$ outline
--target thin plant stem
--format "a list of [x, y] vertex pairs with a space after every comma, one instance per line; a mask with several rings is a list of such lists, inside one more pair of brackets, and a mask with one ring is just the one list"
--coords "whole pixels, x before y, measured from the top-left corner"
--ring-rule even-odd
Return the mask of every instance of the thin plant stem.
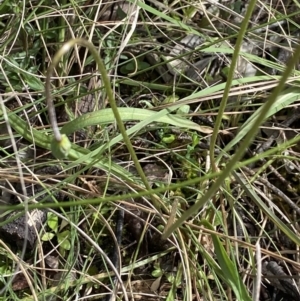
[[272, 107], [276, 100], [279, 94], [284, 87], [289, 75], [298, 61], [300, 54], [300, 46], [298, 46], [295, 51], [293, 55], [288, 62], [285, 70], [280, 81], [266, 102], [263, 106], [260, 114], [257, 118], [251, 129], [245, 137], [245, 139], [241, 142], [240, 146], [232, 157], [227, 163], [226, 167], [207, 192], [200, 200], [187, 210], [183, 214], [163, 235], [163, 239], [166, 239], [191, 216], [196, 213], [204, 204], [210, 200], [226, 179], [237, 166], [237, 164], [243, 156], [246, 150], [251, 143], [254, 139], [257, 132], [260, 126], [264, 121], [269, 111]]
[[258, 0], [252, 0], [250, 2], [240, 28], [239, 32], [235, 46], [227, 78], [227, 80], [222, 99], [220, 105], [213, 132], [210, 142], [210, 159], [213, 171], [217, 171], [217, 168], [215, 160], [215, 146], [217, 138], [222, 121], [223, 115], [226, 108], [229, 94], [232, 84], [235, 75], [237, 62], [238, 62], [240, 49], [242, 45], [247, 28], [257, 1]]
[[[64, 138], [68, 139], [60, 133], [58, 126], [51, 92], [51, 76], [56, 66], [59, 62], [62, 56], [67, 53], [70, 49], [76, 45], [80, 45], [89, 49], [97, 64], [107, 95], [110, 105], [116, 120], [116, 122], [121, 133], [124, 141], [130, 154], [140, 177], [145, 186], [146, 190], [152, 190], [140, 164], [127, 133], [124, 125], [120, 115], [118, 109], [113, 93], [111, 86], [111, 84], [106, 71], [105, 66], [97, 50], [94, 45], [90, 42], [86, 40], [79, 38], [75, 38], [77, 39], [72, 39], [65, 43], [55, 55], [52, 62], [49, 67], [47, 73], [45, 91], [48, 110], [50, 121], [53, 129], [54, 139], [54, 150], [60, 147], [60, 153], [67, 155], [69, 150], [68, 148], [71, 148], [71, 143], [67, 144], [66, 148], [62, 144]], [[150, 195], [155, 207], [159, 210], [160, 206], [154, 196]]]

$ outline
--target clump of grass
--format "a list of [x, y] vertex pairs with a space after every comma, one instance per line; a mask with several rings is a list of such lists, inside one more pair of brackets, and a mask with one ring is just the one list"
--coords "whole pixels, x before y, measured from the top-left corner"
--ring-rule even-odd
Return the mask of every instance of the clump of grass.
[[[294, 222], [296, 209], [293, 202], [298, 196], [297, 180], [298, 152], [294, 146], [300, 139], [279, 126], [280, 122], [297, 115], [298, 93], [297, 62], [300, 50], [296, 48], [292, 57], [284, 63], [276, 58], [276, 50], [293, 48], [297, 23], [291, 8], [287, 4], [286, 9], [264, 7], [265, 21], [256, 21], [258, 3], [250, 0], [240, 24], [230, 20], [237, 9], [234, 5], [203, 7], [187, 2], [186, 7], [178, 3], [160, 5], [126, 2], [116, 10], [118, 3], [111, 3], [112, 15], [107, 15], [107, 4], [96, 2], [87, 6], [85, 2], [61, 3], [59, 7], [50, 0], [42, 3], [14, 4], [5, 0], [0, 6], [5, 15], [1, 28], [3, 39], [1, 46], [1, 133], [2, 195], [15, 195], [15, 205], [5, 204], [1, 212], [5, 217], [11, 209], [24, 213], [36, 208], [48, 210], [47, 219], [34, 249], [21, 252], [12, 240], [1, 243], [0, 272], [4, 299], [37, 300], [42, 297], [55, 296], [68, 300], [109, 296], [111, 291], [126, 300], [139, 294], [146, 296], [164, 296], [169, 300], [203, 298], [207, 300], [259, 300], [260, 280], [253, 276], [265, 260], [285, 261], [287, 268], [299, 266], [296, 260], [277, 254], [284, 246], [272, 233], [277, 232], [288, 239], [292, 248], [299, 243]], [[85, 38], [93, 43], [103, 59], [124, 129], [133, 153], [128, 151], [114, 122], [103, 80], [90, 53], [81, 46], [65, 53], [53, 70], [51, 85], [59, 125], [72, 141], [72, 153], [59, 162], [49, 153], [52, 136], [44, 93], [44, 83], [47, 70], [55, 54], [69, 38]], [[207, 55], [215, 57], [200, 73], [201, 79], [195, 80], [171, 70], [171, 61], [196, 62]], [[183, 37], [193, 34], [200, 36], [206, 43], [170, 58], [170, 53]], [[125, 211], [125, 223], [120, 246], [114, 233], [119, 210]], [[255, 75], [244, 77], [238, 66], [251, 63], [258, 70]], [[61, 172], [55, 175], [40, 173], [39, 167], [59, 164]], [[271, 134], [257, 134], [272, 120], [277, 123], [276, 131]], [[113, 254], [118, 254], [122, 266], [117, 266], [113, 276]], [[146, 179], [135, 171], [133, 161], [144, 168]], [[245, 41], [257, 45], [254, 52], [245, 51]], [[19, 277], [12, 278], [18, 262], [21, 273]], [[87, 127], [75, 130], [76, 125], [84, 121]], [[139, 280], [149, 283], [148, 287], [139, 287]], [[264, 139], [268, 139], [273, 143], [267, 147]], [[37, 195], [43, 199], [36, 203]], [[9, 222], [3, 218], [1, 225]]]

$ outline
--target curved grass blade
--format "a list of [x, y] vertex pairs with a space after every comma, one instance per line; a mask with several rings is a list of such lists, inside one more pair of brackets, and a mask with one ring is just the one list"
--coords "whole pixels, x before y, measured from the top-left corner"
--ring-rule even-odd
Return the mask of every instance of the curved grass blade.
[[[191, 130], [195, 130], [200, 132], [208, 134], [212, 132], [211, 128], [199, 125], [185, 118], [175, 115], [167, 114], [170, 113], [166, 110], [160, 114], [157, 112], [145, 109], [131, 108], [118, 108], [119, 113], [123, 122], [127, 121], [138, 120], [142, 121], [147, 120], [146, 124], [144, 123], [140, 124], [140, 127], [137, 127], [137, 130], [141, 129], [152, 122], [159, 122], [168, 124], [182, 128], [186, 128]], [[112, 109], [105, 109], [97, 111], [88, 113], [77, 118], [63, 126], [61, 132], [67, 135], [85, 127], [116, 122]]]
[[244, 154], [246, 150], [254, 139], [256, 134], [258, 131], [260, 126], [265, 120], [267, 115], [270, 111], [276, 101], [278, 96], [282, 91], [290, 74], [294, 68], [300, 56], [300, 45], [295, 50], [293, 55], [288, 62], [285, 70], [281, 77], [281, 79], [276, 87], [273, 91], [270, 96], [266, 102], [261, 108], [259, 114], [253, 123], [252, 127], [241, 142], [239, 147], [235, 153], [232, 157], [227, 163], [225, 168], [220, 175], [205, 194], [193, 205], [189, 209], [185, 211], [179, 219], [174, 223], [162, 237], [163, 239], [167, 238], [191, 216], [201, 208], [202, 208], [205, 203], [209, 201], [214, 194], [221, 186], [225, 180], [236, 167], [236, 164], [240, 161]]
[[[292, 104], [300, 99], [300, 89], [295, 87], [292, 87], [285, 90], [281, 93], [279, 95], [276, 99], [274, 103], [267, 113], [265, 117], [265, 120], [276, 113], [288, 106]], [[228, 151], [239, 142], [243, 139], [255, 124], [263, 108], [264, 107], [260, 107], [259, 109], [254, 112], [251, 116], [241, 127], [239, 131], [233, 140], [224, 148], [223, 153], [225, 153]]]
[[[12, 128], [20, 135], [29, 142], [34, 143], [38, 146], [51, 151], [51, 144], [52, 138], [45, 133], [29, 127], [28, 124], [15, 114], [7, 109], [7, 114]], [[84, 148], [78, 146], [72, 143], [72, 147], [68, 157], [71, 160], [76, 160], [81, 159], [82, 163], [91, 164], [96, 167], [108, 172], [112, 172], [117, 174], [123, 177], [125, 176], [128, 178], [134, 178], [132, 174], [120, 166], [112, 162], [105, 158], [105, 157], [100, 160], [95, 161], [90, 155], [90, 151]], [[4, 113], [0, 107], [0, 117]]]
[[287, 235], [287, 237], [293, 241], [296, 245], [300, 245], [300, 241], [299, 237], [294, 234], [268, 207], [261, 199], [257, 194], [254, 189], [253, 187], [248, 180], [239, 173], [238, 175], [234, 170], [233, 174], [235, 178], [244, 190], [246, 193], [252, 200], [272, 221], [283, 233]]
[[[239, 276], [239, 272], [235, 264], [230, 259], [225, 250], [217, 235], [211, 234], [213, 241], [215, 252], [220, 266], [222, 271], [223, 280], [226, 282], [228, 286], [232, 289], [236, 296], [237, 300], [251, 301], [251, 299], [244, 284]], [[214, 229], [211, 224], [204, 219], [201, 223], [207, 228], [211, 230], [215, 230]]]

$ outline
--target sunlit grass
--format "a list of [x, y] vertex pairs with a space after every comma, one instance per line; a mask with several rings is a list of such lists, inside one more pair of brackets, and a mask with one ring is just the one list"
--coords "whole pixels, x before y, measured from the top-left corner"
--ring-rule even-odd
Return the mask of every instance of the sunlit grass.
[[[42, 228], [34, 250], [22, 250], [4, 239], [0, 247], [0, 279], [4, 289], [3, 300], [37, 300], [55, 295], [64, 300], [80, 300], [84, 295], [91, 300], [108, 296], [115, 288], [121, 299], [162, 296], [168, 300], [252, 300], [258, 263], [255, 254], [257, 241], [261, 243], [261, 257], [286, 261], [289, 265], [300, 266], [295, 260], [278, 255], [279, 246], [271, 232], [278, 231], [299, 245], [291, 210], [264, 181], [273, 180], [270, 165], [284, 174], [284, 165], [298, 162], [298, 152], [292, 153], [291, 145], [298, 144], [297, 134], [275, 140], [271, 147], [256, 155], [254, 147], [268, 138], [256, 134], [266, 120], [283, 121], [291, 115], [298, 104], [299, 93], [298, 48], [293, 61], [283, 62], [278, 56], [278, 48], [295, 49], [296, 14], [287, 8], [289, 16], [269, 8], [269, 17], [255, 23], [249, 10], [249, 23], [235, 24], [229, 17], [234, 6], [211, 8], [190, 1], [156, 5], [137, 1], [127, 1], [124, 6], [110, 11], [108, 3], [83, 1], [55, 3], [51, 1], [12, 4], [5, 0], [0, 6], [0, 13], [5, 16], [0, 28], [2, 33], [0, 74], [3, 105], [1, 109], [1, 191], [16, 195], [17, 204], [1, 210], [1, 215], [6, 216], [8, 208], [24, 213], [28, 209], [46, 209], [58, 218], [47, 219]], [[51, 85], [60, 129], [72, 134], [72, 156], [59, 162], [49, 154], [52, 131], [49, 125], [44, 87], [46, 72], [55, 54], [65, 42], [72, 38], [83, 38], [92, 41], [103, 60], [120, 114], [135, 153], [130, 155], [116, 126], [101, 76], [90, 53], [81, 46], [65, 53], [54, 70]], [[199, 80], [189, 79], [184, 75], [170, 72], [172, 61], [196, 62], [204, 54], [215, 55], [223, 67], [210, 64]], [[126, 216], [122, 244], [116, 246], [123, 265], [117, 268], [117, 275], [124, 281], [116, 289], [110, 261], [116, 244], [115, 229], [117, 211], [123, 209]], [[168, 56], [183, 37], [191, 34], [201, 36], [206, 42], [175, 57]], [[146, 185], [135, 170], [132, 158], [135, 154], [145, 170], [148, 163], [163, 167], [163, 175], [159, 179], [154, 172], [147, 174]], [[234, 66], [250, 61], [258, 70], [256, 74], [246, 77]], [[15, 285], [25, 282], [24, 278], [12, 280], [17, 263], [28, 284], [18, 290]], [[50, 165], [60, 166], [60, 174], [45, 174], [38, 169]], [[282, 189], [291, 199], [299, 195], [293, 177], [288, 173], [294, 192]], [[71, 125], [85, 123], [83, 137], [73, 133]], [[85, 112], [82, 108], [82, 99], [94, 98], [94, 104]], [[258, 45], [253, 54], [245, 51], [245, 40]], [[196, 124], [196, 115], [207, 118], [208, 124]], [[131, 232], [135, 222], [141, 228], [138, 236]], [[257, 225], [258, 233], [250, 233], [249, 224]], [[33, 154], [28, 158], [22, 157], [28, 146]], [[276, 21], [289, 21], [289, 25], [274, 26]], [[46, 263], [54, 255], [55, 269]], [[43, 188], [35, 193], [32, 184], [40, 184]], [[139, 281], [150, 281], [148, 287], [140, 287]], [[260, 2], [251, 1], [255, 14]], [[13, 130], [11, 134], [5, 129], [8, 122]], [[161, 232], [169, 239], [161, 242]], [[143, 109], [145, 116], [136, 118]], [[11, 148], [12, 141], [20, 151]], [[249, 173], [246, 166], [255, 166]], [[8, 224], [4, 217], [0, 225]], [[217, 70], [212, 76], [210, 68]]]

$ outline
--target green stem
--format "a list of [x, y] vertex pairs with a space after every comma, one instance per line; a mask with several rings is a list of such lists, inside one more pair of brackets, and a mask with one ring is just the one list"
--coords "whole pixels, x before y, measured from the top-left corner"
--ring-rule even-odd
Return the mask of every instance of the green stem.
[[186, 211], [183, 214], [163, 235], [162, 238], [166, 239], [191, 216], [199, 211], [199, 210], [203, 205], [210, 200], [226, 179], [236, 167], [238, 163], [243, 156], [247, 148], [251, 143], [254, 139], [257, 132], [259, 128], [264, 121], [269, 111], [272, 107], [276, 100], [280, 92], [284, 87], [289, 76], [294, 67], [298, 62], [300, 55], [300, 46], [298, 46], [295, 51], [293, 55], [288, 62], [285, 70], [277, 86], [272, 93], [264, 105], [263, 105], [260, 113], [257, 117], [251, 129], [245, 137], [245, 139], [241, 142], [240, 146], [232, 157], [227, 163], [225, 168], [222, 173], [218, 176], [216, 180], [204, 196], [191, 207]]
[[228, 74], [227, 80], [222, 99], [216, 120], [214, 130], [211, 138], [210, 145], [210, 158], [213, 170], [216, 171], [217, 169], [214, 154], [215, 156], [215, 146], [217, 138], [221, 124], [224, 112], [226, 108], [228, 97], [236, 71], [236, 66], [238, 61], [240, 49], [243, 42], [244, 38], [248, 25], [250, 19], [257, 0], [252, 0], [249, 4], [245, 16], [241, 25], [235, 46], [230, 67]]
[[[118, 110], [113, 94], [110, 81], [107, 74], [104, 64], [95, 46], [90, 42], [84, 39], [76, 38], [65, 43], [55, 55], [52, 62], [49, 67], [47, 73], [45, 91], [49, 115], [50, 121], [53, 129], [54, 137], [51, 148], [53, 153], [56, 157], [60, 158], [67, 157], [71, 148], [71, 144], [66, 135], [60, 133], [57, 122], [51, 92], [51, 76], [56, 66], [59, 62], [62, 56], [68, 52], [73, 47], [77, 44], [89, 49], [97, 64], [107, 95], [110, 105], [116, 120], [116, 122], [121, 133], [124, 141], [135, 165], [137, 171], [147, 190], [152, 190], [140, 164], [127, 133]], [[152, 200], [156, 208], [160, 209], [154, 196], [153, 195]]]

